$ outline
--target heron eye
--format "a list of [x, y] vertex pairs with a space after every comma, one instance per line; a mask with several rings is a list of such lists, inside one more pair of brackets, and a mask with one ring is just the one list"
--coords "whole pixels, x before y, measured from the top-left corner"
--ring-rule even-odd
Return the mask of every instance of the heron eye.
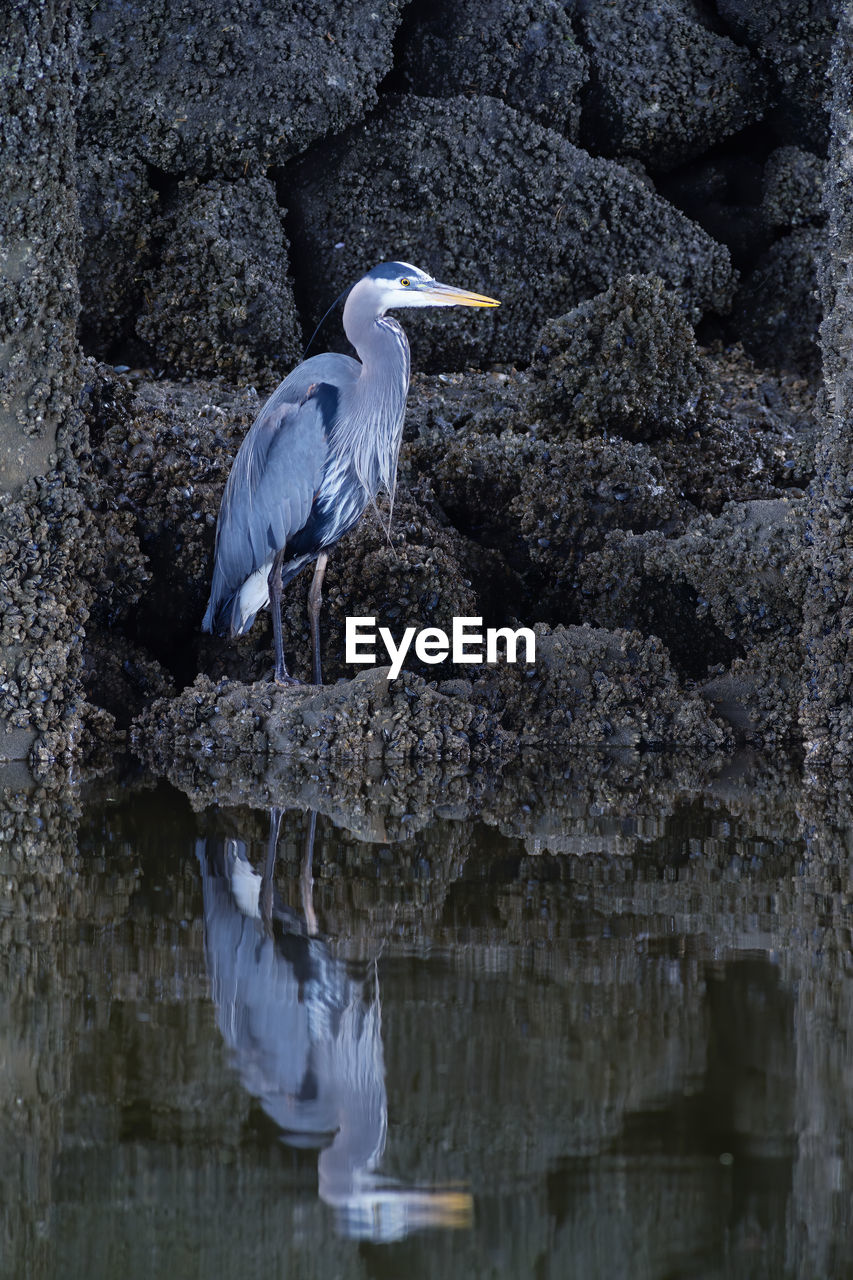
[[401, 278], [400, 283], [403, 287], [410, 287], [410, 280], [407, 278]]

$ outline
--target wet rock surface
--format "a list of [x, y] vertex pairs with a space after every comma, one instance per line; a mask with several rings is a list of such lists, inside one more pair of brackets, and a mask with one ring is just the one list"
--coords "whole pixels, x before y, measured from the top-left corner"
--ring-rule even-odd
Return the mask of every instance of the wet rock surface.
[[48, 471], [57, 433], [74, 403], [78, 389], [78, 357], [75, 336], [78, 302], [75, 270], [79, 246], [79, 217], [73, 194], [75, 183], [75, 127], [79, 94], [75, 78], [78, 28], [69, 4], [58, 3], [49, 13], [17, 2], [10, 7], [2, 51], [2, 79], [0, 83], [0, 145], [4, 169], [4, 194], [0, 204], [0, 253], [2, 257], [3, 298], [0, 313], [0, 487], [12, 492], [31, 477]]
[[159, 193], [151, 186], [145, 164], [98, 144], [78, 148], [77, 184], [83, 249], [78, 268], [80, 295], [79, 332], [86, 351], [101, 359], [109, 358], [111, 351], [125, 345], [144, 302], [144, 272], [155, 253], [155, 219], [159, 206]]
[[235, 757], [256, 757], [261, 774], [268, 758], [281, 754], [299, 759], [342, 759], [352, 761], [458, 758], [464, 763], [473, 758], [489, 758], [496, 734], [496, 721], [466, 701], [450, 698], [408, 673], [395, 682], [387, 680], [387, 668], [372, 668], [351, 681], [323, 688], [311, 686], [280, 687], [272, 683], [244, 685], [228, 680], [216, 684], [201, 676], [176, 700], [157, 702], [135, 726], [131, 741], [148, 762], [162, 770], [175, 761], [180, 768], [195, 760], [203, 770], [206, 758], [214, 770]]
[[771, 102], [787, 130], [799, 141], [821, 148], [825, 147], [829, 131], [828, 106], [825, 88], [834, 34], [842, 6], [835, 0], [810, 0], [809, 4], [796, 0], [786, 0], [775, 6], [767, 6], [760, 0], [715, 0], [717, 12], [727, 25], [734, 37], [754, 51], [768, 68], [771, 78]]
[[0, 206], [0, 257], [3, 283], [0, 304], [0, 704], [0, 758], [69, 756], [84, 741], [85, 706], [81, 693], [82, 648], [91, 594], [87, 573], [93, 571], [96, 557], [89, 503], [92, 488], [84, 461], [87, 436], [80, 405], [81, 361], [75, 333], [79, 301], [76, 275], [80, 228], [74, 193], [76, 116], [79, 94], [76, 76], [78, 27], [71, 5], [59, 3], [49, 9], [16, 3], [8, 9], [0, 55], [0, 131], [5, 183]]
[[134, 724], [130, 743], [148, 765], [161, 772], [194, 770], [217, 778], [237, 758], [255, 761], [256, 776], [262, 776], [271, 757], [357, 762], [456, 759], [465, 764], [504, 757], [521, 747], [562, 751], [592, 746], [662, 748], [686, 742], [701, 753], [724, 748], [733, 741], [728, 730], [700, 698], [684, 694], [661, 642], [632, 633], [538, 626], [536, 665], [492, 667], [470, 679], [427, 683], [409, 672], [392, 681], [386, 667], [372, 667], [351, 680], [320, 688], [313, 686], [281, 687], [272, 683], [241, 684], [227, 679], [216, 684], [202, 675], [176, 699], [157, 700]]
[[[810, 506], [811, 573], [805, 606], [804, 637], [809, 663], [801, 710], [804, 737], [808, 750], [807, 765], [820, 788], [822, 774], [847, 777], [853, 744], [853, 654], [851, 639], [850, 581], [853, 568], [850, 527], [849, 480], [851, 469], [851, 441], [848, 427], [853, 386], [853, 368], [850, 361], [853, 276], [850, 265], [853, 230], [848, 196], [853, 178], [850, 153], [845, 142], [853, 122], [851, 111], [853, 24], [846, 13], [840, 25], [834, 54], [832, 112], [833, 127], [826, 195], [830, 252], [821, 267], [820, 284], [825, 317], [822, 328], [825, 387], [825, 421], [816, 456], [816, 475]], [[835, 778], [826, 789], [835, 787]]]
[[[519, 744], [567, 754], [580, 743], [727, 750], [735, 743], [795, 743], [832, 686], [846, 705], [846, 665], [837, 651], [846, 540], [841, 429], [819, 397], [820, 317], [833, 387], [843, 387], [847, 296], [842, 273], [844, 172], [841, 140], [825, 161], [821, 78], [836, 20], [832, 6], [785, 6], [774, 24], [755, 6], [719, 2], [716, 15], [678, 0], [661, 7], [574, 4], [567, 10], [495, 0], [472, 7], [287, 5], [275, 24], [248, 0], [218, 23], [212, 4], [186, 1], [175, 11], [93, 4], [69, 30], [55, 123], [65, 142], [66, 186], [78, 185], [81, 238], [66, 217], [59, 242], [81, 286], [81, 349], [116, 365], [76, 364], [83, 399], [58, 411], [58, 468], [1, 501], [0, 558], [10, 607], [3, 612], [3, 716], [16, 729], [41, 735], [42, 759], [92, 735], [116, 742], [130, 727], [136, 749], [161, 768], [209, 750], [312, 758], [491, 759]], [[401, 313], [413, 347], [413, 380], [394, 509], [368, 514], [333, 552], [323, 590], [324, 693], [273, 689], [268, 614], [239, 642], [201, 635], [219, 500], [237, 447], [268, 393], [301, 355], [303, 341], [334, 296], [377, 260], [418, 262], [441, 277], [502, 299], [497, 312]], [[346, 664], [345, 623], [348, 616], [372, 617], [398, 639], [406, 626], [452, 629], [454, 617], [481, 617], [483, 627], [537, 627], [537, 664], [427, 664], [410, 651], [398, 682]], [[286, 591], [285, 654], [300, 679], [310, 674], [305, 575]], [[32, 433], [50, 396], [59, 341], [45, 364], [23, 427]], [[836, 138], [844, 139], [847, 64], [841, 51], [834, 64]], [[313, 349], [345, 348], [334, 314]], [[42, 305], [30, 282], [19, 300], [33, 322]], [[55, 185], [59, 162], [32, 154]], [[309, 731], [305, 699], [324, 710]], [[77, 296], [62, 311], [65, 337]]]
[[804, 228], [789, 232], [769, 248], [743, 282], [734, 303], [734, 314], [745, 348], [760, 361], [771, 365], [808, 370], [818, 368], [820, 357], [818, 332], [821, 316], [821, 306], [817, 294], [819, 265], [826, 253], [826, 239], [822, 229]]
[[661, 278], [653, 276], [626, 276], [618, 278], [608, 290], [562, 316], [545, 324], [536, 341], [529, 373], [540, 385], [533, 405], [548, 423], [550, 437], [566, 431], [581, 436], [616, 434], [633, 439], [651, 439], [668, 434], [684, 435], [697, 420], [707, 375], [697, 352], [695, 337], [678, 296], [666, 289]]
[[762, 211], [766, 223], [771, 230], [791, 229], [812, 224], [822, 224], [826, 217], [823, 195], [825, 161], [817, 155], [800, 147], [782, 146], [769, 155], [764, 169]]

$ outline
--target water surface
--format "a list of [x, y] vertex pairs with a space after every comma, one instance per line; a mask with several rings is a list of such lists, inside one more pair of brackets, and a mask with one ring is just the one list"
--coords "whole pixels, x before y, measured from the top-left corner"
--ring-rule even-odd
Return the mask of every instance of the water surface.
[[[14, 1277], [631, 1277], [847, 1275], [851, 1270], [851, 952], [846, 857], [816, 868], [806, 824], [787, 813], [690, 794], [656, 813], [569, 793], [550, 811], [518, 794], [497, 818], [455, 816], [452, 808], [410, 825], [409, 838], [377, 838], [320, 815], [310, 865], [305, 861], [310, 815], [292, 808], [283, 814], [274, 866], [270, 858], [268, 809], [210, 807], [194, 813], [186, 796], [164, 783], [105, 786], [87, 798], [21, 792], [7, 807], [3, 870], [1, 995], [3, 1273]], [[406, 834], [406, 814], [381, 829]]]

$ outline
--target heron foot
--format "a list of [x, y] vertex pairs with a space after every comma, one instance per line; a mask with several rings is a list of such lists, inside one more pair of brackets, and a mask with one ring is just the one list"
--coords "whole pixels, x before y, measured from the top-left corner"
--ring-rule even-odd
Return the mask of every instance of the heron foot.
[[301, 685], [302, 683], [299, 679], [285, 672], [283, 673], [275, 672], [273, 676], [274, 683], [284, 687]]

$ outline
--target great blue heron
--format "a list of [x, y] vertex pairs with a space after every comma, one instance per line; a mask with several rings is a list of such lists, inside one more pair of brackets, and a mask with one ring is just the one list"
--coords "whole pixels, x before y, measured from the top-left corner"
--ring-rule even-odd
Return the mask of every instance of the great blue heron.
[[237, 453], [224, 491], [217, 524], [215, 560], [210, 599], [201, 627], [211, 632], [219, 621], [228, 626], [232, 637], [248, 632], [260, 608], [271, 605], [275, 646], [275, 681], [294, 684], [284, 665], [281, 613], [281, 591], [307, 564], [317, 560], [308, 600], [315, 684], [321, 684], [319, 625], [322, 583], [329, 551], [357, 522], [382, 488], [393, 497], [410, 373], [409, 345], [402, 327], [385, 313], [399, 307], [498, 306], [492, 298], [440, 283], [409, 263], [389, 262], [377, 266], [351, 288], [343, 312], [343, 327], [360, 360], [332, 352], [309, 358], [292, 371], [267, 400]]

